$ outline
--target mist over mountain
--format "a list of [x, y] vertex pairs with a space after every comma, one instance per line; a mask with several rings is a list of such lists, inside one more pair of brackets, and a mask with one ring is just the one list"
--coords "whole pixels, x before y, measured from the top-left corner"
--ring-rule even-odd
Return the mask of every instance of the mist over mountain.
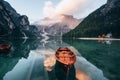
[[120, 38], [120, 1], [118, 0], [108, 0], [107, 3], [92, 13], [87, 17], [74, 29], [69, 32], [63, 36], [64, 38], [73, 37], [73, 36], [76, 37], [98, 37], [100, 35], [105, 34], [105, 35], [109, 33], [112, 33], [112, 36], [118, 38]]
[[39, 31], [42, 32], [43, 32], [43, 28], [44, 30], [45, 31], [49, 34], [47, 35], [57, 36], [61, 36], [61, 35], [66, 33], [75, 28], [82, 20], [82, 19], [79, 20], [70, 15], [66, 15], [62, 14], [60, 15], [55, 18], [51, 18], [47, 17], [41, 20], [34, 22], [33, 25], [36, 25]]

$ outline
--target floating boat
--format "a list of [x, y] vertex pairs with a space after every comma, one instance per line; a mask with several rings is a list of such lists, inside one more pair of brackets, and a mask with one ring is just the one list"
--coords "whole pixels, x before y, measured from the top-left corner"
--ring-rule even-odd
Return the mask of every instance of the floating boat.
[[76, 61], [76, 55], [73, 53], [75, 52], [73, 52], [68, 48], [59, 48], [56, 52], [55, 54], [56, 58], [56, 60], [65, 65], [69, 65], [67, 66], [73, 65]]
[[[75, 74], [72, 73], [75, 73], [74, 63], [76, 62], [76, 56], [74, 52], [73, 52], [68, 48], [59, 48], [56, 52], [55, 54], [56, 58], [57, 62], [56, 60], [56, 64], [55, 68], [57, 69], [58, 66], [59, 68], [60, 69], [56, 71], [56, 74], [57, 78], [60, 80], [69, 80], [71, 77], [71, 80], [76, 80], [74, 79], [75, 75]], [[59, 75], [61, 71], [62, 73], [63, 79], [61, 76], [57, 75], [57, 72]], [[72, 74], [73, 76], [71, 76], [71, 72]]]
[[0, 53], [5, 53], [10, 51], [11, 45], [6, 43], [2, 44], [0, 44]]

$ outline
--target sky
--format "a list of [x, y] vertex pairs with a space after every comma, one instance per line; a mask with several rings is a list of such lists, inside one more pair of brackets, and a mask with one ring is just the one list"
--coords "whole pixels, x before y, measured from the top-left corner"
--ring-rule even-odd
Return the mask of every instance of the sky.
[[107, 0], [5, 0], [10, 3], [13, 8], [20, 14], [23, 15], [27, 15], [30, 22], [31, 23], [32, 23], [39, 20], [44, 18], [45, 17], [51, 17], [51, 18], [55, 17], [60, 14], [72, 15], [76, 18], [78, 19], [83, 18], [87, 16], [92, 12], [97, 9], [101, 6], [107, 2]]

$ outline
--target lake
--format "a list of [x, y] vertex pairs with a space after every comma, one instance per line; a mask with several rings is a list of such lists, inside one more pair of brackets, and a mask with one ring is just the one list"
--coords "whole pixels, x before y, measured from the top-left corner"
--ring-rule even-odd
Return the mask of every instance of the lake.
[[[120, 57], [120, 41], [101, 41], [93, 40], [95, 41], [83, 40], [64, 40], [63, 42], [61, 38], [57, 38], [53, 37], [55, 38], [45, 40], [37, 39], [26, 39], [28, 40], [20, 39], [0, 40], [1, 44], [3, 42], [9, 43], [11, 45], [11, 49], [10, 52], [6, 53], [0, 53], [0, 80], [120, 80], [120, 76], [119, 78], [120, 72], [120, 61], [119, 63]], [[56, 51], [59, 47], [67, 47], [71, 49], [76, 55], [77, 59], [75, 64], [70, 67], [68, 74], [65, 72], [65, 70], [57, 60], [56, 62], [56, 59], [54, 55]]]

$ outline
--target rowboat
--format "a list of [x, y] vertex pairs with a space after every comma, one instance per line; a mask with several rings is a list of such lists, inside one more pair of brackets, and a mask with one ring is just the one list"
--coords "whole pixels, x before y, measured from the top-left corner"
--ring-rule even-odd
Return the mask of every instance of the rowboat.
[[5, 53], [10, 51], [11, 45], [6, 43], [2, 44], [1, 42], [0, 47], [0, 53]]
[[[72, 79], [70, 80], [75, 80], [75, 71], [74, 64], [76, 61], [76, 56], [74, 52], [73, 52], [68, 48], [61, 48], [57, 49], [57, 50], [55, 54], [56, 58], [56, 61], [57, 59], [55, 67], [56, 71], [55, 69], [56, 72], [55, 72], [58, 79], [59, 80], [68, 80]], [[60, 73], [63, 77], [59, 76]], [[58, 68], [60, 69], [57, 69]]]
[[65, 65], [69, 65], [67, 66], [73, 65], [76, 61], [76, 56], [74, 52], [73, 52], [68, 48], [61, 48], [57, 49], [57, 50], [55, 54], [56, 58], [56, 60]]

